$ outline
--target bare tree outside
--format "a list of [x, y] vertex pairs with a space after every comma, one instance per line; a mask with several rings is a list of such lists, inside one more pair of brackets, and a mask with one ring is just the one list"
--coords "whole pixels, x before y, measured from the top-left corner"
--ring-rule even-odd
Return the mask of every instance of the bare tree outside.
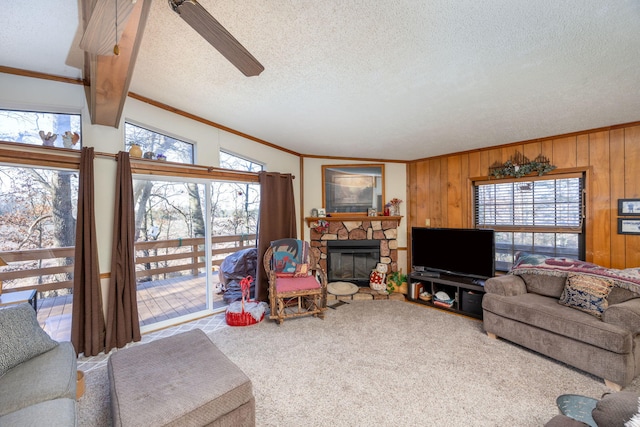
[[[63, 272], [45, 274], [37, 272], [44, 268], [73, 266], [72, 250], [75, 245], [75, 235], [78, 191], [78, 171], [16, 165], [0, 167], [0, 229], [3, 235], [0, 250], [4, 252], [27, 251], [23, 261], [11, 262], [3, 271], [15, 271], [34, 270], [33, 276], [4, 280], [3, 287], [16, 288], [51, 283], [72, 281], [72, 268], [65, 268]], [[26, 144], [80, 149], [80, 115], [0, 110], [0, 140]], [[71, 293], [71, 289], [54, 289], [42, 292], [41, 298]], [[52, 256], [56, 248], [71, 248], [64, 256]], [[50, 249], [49, 253], [37, 250]]]

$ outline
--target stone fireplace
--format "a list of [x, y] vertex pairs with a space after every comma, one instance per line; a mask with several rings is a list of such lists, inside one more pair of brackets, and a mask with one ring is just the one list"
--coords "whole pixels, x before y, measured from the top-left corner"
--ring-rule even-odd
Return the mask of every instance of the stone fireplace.
[[[347, 217], [338, 216], [323, 218], [307, 218], [307, 223], [310, 228], [310, 246], [319, 248], [321, 255], [320, 265], [328, 272], [328, 281], [348, 281], [356, 283], [360, 286], [368, 286], [368, 275], [378, 262], [387, 264], [389, 273], [398, 270], [398, 259], [397, 230], [401, 217], [362, 217], [351, 216]], [[340, 269], [337, 275], [332, 269], [339, 263]], [[319, 226], [321, 220], [326, 222], [324, 227]], [[347, 275], [359, 276], [355, 280]]]

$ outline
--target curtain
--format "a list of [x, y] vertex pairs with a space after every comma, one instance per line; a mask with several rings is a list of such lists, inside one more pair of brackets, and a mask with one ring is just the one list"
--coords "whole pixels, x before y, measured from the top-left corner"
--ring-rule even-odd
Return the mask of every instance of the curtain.
[[129, 154], [120, 150], [117, 156], [117, 165], [114, 221], [110, 281], [107, 310], [106, 348], [107, 352], [114, 348], [120, 348], [130, 342], [140, 341], [141, 337], [138, 316], [136, 290], [134, 237], [134, 209], [132, 177]]
[[105, 346], [105, 329], [97, 253], [94, 198], [94, 172], [93, 167], [94, 149], [90, 147], [84, 147], [81, 152], [79, 175], [75, 253], [71, 340], [77, 354], [82, 353], [86, 356], [94, 356], [103, 351]]
[[268, 279], [262, 264], [262, 259], [271, 242], [283, 238], [297, 238], [297, 231], [293, 185], [293, 176], [289, 174], [283, 174], [263, 171], [259, 173], [260, 193], [260, 209], [258, 229], [258, 261], [256, 293], [255, 298], [260, 301], [268, 301], [269, 293]]

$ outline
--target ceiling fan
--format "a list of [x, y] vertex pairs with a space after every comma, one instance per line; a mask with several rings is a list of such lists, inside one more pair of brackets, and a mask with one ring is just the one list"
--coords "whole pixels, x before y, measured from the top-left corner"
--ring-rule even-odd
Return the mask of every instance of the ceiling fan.
[[210, 14], [195, 0], [168, 0], [169, 4], [173, 10], [198, 33], [246, 76], [258, 76], [265, 68]]
[[[195, 0], [168, 0], [169, 5], [177, 14], [246, 76], [258, 76], [265, 68], [210, 14]], [[79, 46], [85, 51], [98, 55], [119, 55], [118, 42], [122, 36], [123, 30], [137, 0], [96, 0]]]

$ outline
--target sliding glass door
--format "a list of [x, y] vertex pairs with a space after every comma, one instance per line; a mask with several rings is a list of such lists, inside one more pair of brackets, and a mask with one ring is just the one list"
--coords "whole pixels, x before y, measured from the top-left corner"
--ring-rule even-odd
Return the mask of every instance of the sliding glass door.
[[151, 325], [156, 327], [201, 315], [211, 309], [209, 293], [211, 277], [207, 272], [211, 270], [204, 267], [208, 265], [206, 244], [207, 226], [205, 203], [206, 183], [194, 181], [161, 179], [153, 177], [136, 177], [134, 181], [136, 266], [138, 309], [141, 328]]
[[255, 183], [174, 178], [150, 176], [135, 176], [134, 181], [136, 273], [139, 318], [142, 332], [197, 318], [224, 309], [230, 301], [220, 278], [220, 266], [229, 255], [256, 246], [256, 232], [259, 202], [259, 186]]

